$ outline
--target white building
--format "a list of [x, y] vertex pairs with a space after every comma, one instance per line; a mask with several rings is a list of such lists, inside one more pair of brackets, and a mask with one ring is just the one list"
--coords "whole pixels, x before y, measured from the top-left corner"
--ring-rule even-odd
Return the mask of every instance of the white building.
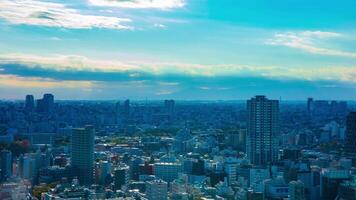
[[179, 173], [183, 172], [182, 171], [182, 167], [181, 163], [177, 163], [155, 163], [154, 166], [154, 173], [156, 176], [157, 177], [167, 182], [171, 182], [176, 179], [178, 178]]

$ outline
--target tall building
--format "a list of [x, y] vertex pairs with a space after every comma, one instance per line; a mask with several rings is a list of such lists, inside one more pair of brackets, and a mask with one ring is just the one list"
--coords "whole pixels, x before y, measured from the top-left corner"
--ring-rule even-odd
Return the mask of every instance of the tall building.
[[352, 112], [347, 116], [346, 127], [346, 150], [348, 154], [354, 157], [356, 156], [356, 112]]
[[130, 100], [128, 99], [124, 101], [123, 106], [123, 110], [122, 110], [124, 117], [128, 118], [130, 115], [131, 110], [130, 107]]
[[0, 154], [1, 166], [1, 181], [5, 181], [8, 178], [12, 176], [12, 155], [11, 151], [6, 150], [2, 150]]
[[160, 180], [152, 180], [154, 181], [150, 181], [146, 182], [146, 198], [149, 200], [167, 200], [168, 185], [167, 182]]
[[175, 107], [175, 102], [172, 98], [171, 100], [165, 100], [164, 104], [166, 113], [170, 116], [173, 116], [174, 115]]
[[72, 130], [72, 153], [71, 162], [74, 172], [74, 174], [78, 176], [79, 182], [84, 185], [89, 185], [93, 183], [94, 163], [94, 139], [95, 131], [93, 126], [87, 126], [84, 128], [76, 128]]
[[33, 111], [35, 107], [34, 96], [32, 95], [26, 95], [25, 105], [25, 109], [28, 111]]
[[53, 111], [54, 107], [54, 96], [51, 94], [44, 94], [43, 98], [42, 99], [38, 99], [37, 102], [37, 110], [38, 112], [49, 113]]
[[275, 137], [279, 134], [279, 100], [270, 100], [263, 96], [257, 96], [247, 101], [247, 148], [248, 156], [252, 164], [259, 165], [264, 165], [277, 160], [277, 156], [278, 150], [276, 147]]

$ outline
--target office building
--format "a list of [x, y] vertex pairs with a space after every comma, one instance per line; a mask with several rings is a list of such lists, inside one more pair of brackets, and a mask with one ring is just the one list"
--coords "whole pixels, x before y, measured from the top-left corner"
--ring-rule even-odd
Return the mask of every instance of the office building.
[[10, 177], [12, 176], [12, 155], [11, 151], [6, 150], [2, 150], [0, 154], [1, 166], [1, 181], [5, 181]]
[[279, 104], [278, 100], [270, 100], [263, 96], [257, 96], [247, 101], [247, 113], [248, 117], [247, 122], [247, 148], [248, 156], [252, 164], [259, 165], [264, 165], [272, 162], [277, 160], [277, 155], [278, 149], [275, 140], [276, 137], [279, 133]]
[[168, 189], [168, 183], [162, 180], [152, 180], [154, 181], [150, 181], [146, 182], [146, 198], [149, 200], [166, 200], [168, 199], [167, 195]]
[[346, 150], [348, 154], [354, 157], [356, 156], [356, 112], [352, 112], [348, 114], [346, 124]]
[[264, 189], [265, 197], [268, 199], [284, 199], [288, 198], [289, 192], [289, 186], [285, 181], [283, 177], [279, 176], [278, 177], [264, 181]]
[[289, 196], [290, 200], [305, 200], [305, 191], [304, 184], [300, 181], [291, 181], [289, 184]]
[[155, 163], [154, 166], [154, 173], [156, 176], [157, 177], [167, 182], [172, 182], [173, 180], [178, 178], [179, 173], [183, 172], [182, 171], [182, 165], [179, 163], [170, 163], [166, 162], [168, 163]]
[[123, 115], [126, 119], [129, 118], [131, 112], [130, 105], [130, 100], [128, 99], [123, 102], [123, 106], [122, 113]]
[[164, 105], [166, 114], [169, 116], [169, 117], [171, 121], [174, 115], [175, 109], [175, 101], [171, 99], [172, 100], [165, 100]]
[[37, 100], [37, 112], [46, 113], [51, 113], [54, 109], [54, 96], [51, 94], [44, 94], [43, 98]]
[[100, 161], [98, 165], [98, 180], [101, 185], [106, 185], [108, 183], [108, 179], [109, 179], [111, 175], [112, 163], [111, 163], [107, 161]]
[[126, 185], [130, 179], [130, 175], [129, 168], [128, 166], [121, 166], [114, 169], [114, 189], [116, 190], [120, 190], [122, 186]]
[[327, 170], [329, 171], [324, 171], [321, 177], [321, 198], [324, 200], [334, 200], [337, 196], [339, 187], [342, 182], [351, 180], [351, 176], [349, 171], [347, 170]]
[[28, 111], [33, 111], [35, 107], [34, 96], [32, 95], [26, 95], [25, 105], [25, 109]]
[[94, 139], [95, 131], [92, 126], [87, 126], [84, 128], [76, 128], [72, 130], [72, 153], [71, 162], [74, 172], [74, 174], [78, 176], [79, 182], [84, 185], [89, 185], [93, 183], [94, 163]]

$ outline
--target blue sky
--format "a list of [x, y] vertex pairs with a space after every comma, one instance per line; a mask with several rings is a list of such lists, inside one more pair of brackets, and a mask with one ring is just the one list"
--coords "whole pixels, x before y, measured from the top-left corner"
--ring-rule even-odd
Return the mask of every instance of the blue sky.
[[352, 0], [272, 0], [268, 1], [256, 0], [243, 1], [235, 0], [81, 0], [74, 1], [53, 0], [1, 0], [0, 5], [0, 90], [2, 99], [22, 99], [25, 94], [30, 93], [40, 96], [43, 92], [53, 92], [58, 99], [165, 99], [169, 98], [182, 99], [245, 99], [257, 94], [265, 94], [272, 98], [277, 98], [301, 100], [311, 96], [322, 99], [341, 99], [356, 100], [356, 11], [356, 2]]

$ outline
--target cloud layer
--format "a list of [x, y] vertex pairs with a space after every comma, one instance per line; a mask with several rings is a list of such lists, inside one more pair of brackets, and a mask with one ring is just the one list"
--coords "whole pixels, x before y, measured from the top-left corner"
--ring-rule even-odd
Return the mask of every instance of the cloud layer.
[[99, 6], [118, 7], [123, 8], [144, 9], [150, 8], [159, 9], [166, 9], [179, 8], [184, 6], [185, 4], [185, 0], [88, 0], [92, 5]]
[[193, 79], [197, 77], [204, 78], [235, 77], [260, 77], [272, 79], [287, 80], [322, 81], [328, 81], [332, 80], [352, 83], [356, 83], [356, 67], [345, 67], [341, 66], [329, 67], [316, 67], [312, 68], [300, 67], [254, 66], [246, 66], [234, 64], [208, 65], [181, 63], [151, 62], [107, 60], [90, 59], [83, 56], [66, 56], [62, 55], [41, 57], [43, 56], [16, 54], [9, 54], [0, 56], [0, 73], [6, 73], [14, 75], [29, 76], [33, 76], [40, 75], [41, 77], [59, 79], [66, 77], [66, 80], [70, 80], [121, 81], [135, 81], [156, 79], [160, 81], [175, 82], [184, 79]]
[[[60, 98], [99, 99], [108, 99], [125, 98], [144, 99], [148, 97], [152, 99], [170, 98], [183, 99], [237, 99], [246, 98], [258, 94], [265, 94], [277, 99], [281, 95], [294, 99], [302, 99], [308, 96], [325, 95], [329, 98], [355, 98], [356, 67], [340, 67], [298, 68], [257, 66], [219, 65], [206, 65], [175, 63], [145, 62], [113, 61], [91, 59], [81, 56], [48, 56], [44, 57], [31, 55], [10, 54], [12, 55], [0, 55], [0, 91], [5, 91], [8, 98], [15, 98], [25, 93], [36, 93], [51, 92], [59, 94]], [[18, 93], [11, 92], [13, 87]]]
[[131, 21], [130, 19], [97, 15], [93, 15], [83, 14], [79, 11], [75, 9], [69, 8], [63, 4], [57, 3], [34, 0], [2, 0], [0, 4], [0, 18], [2, 18], [13, 24], [22, 24], [42, 26], [57, 27], [75, 29], [105, 28], [108, 29], [129, 29], [130, 27], [124, 24]]

